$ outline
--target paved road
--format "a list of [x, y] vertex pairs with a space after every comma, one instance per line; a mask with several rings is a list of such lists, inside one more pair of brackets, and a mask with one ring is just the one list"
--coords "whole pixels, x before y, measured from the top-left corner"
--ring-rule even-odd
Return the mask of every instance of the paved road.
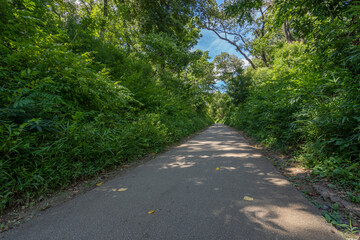
[[[235, 131], [223, 125], [214, 125], [196, 137], [142, 165], [72, 200], [43, 212], [32, 220], [0, 235], [0, 239], [40, 240], [45, 239], [103, 239], [107, 240], [144, 239], [194, 239], [199, 240], [240, 239], [244, 240], [249, 239], [273, 240], [278, 239], [300, 239], [305, 240], [312, 239], [337, 240], [342, 238], [339, 234], [331, 231], [332, 227], [321, 217], [319, 211], [313, 206], [279, 174], [268, 160], [257, 150], [248, 145], [244, 139]], [[116, 192], [118, 188], [128, 188], [127, 192]], [[254, 201], [244, 201], [244, 196], [252, 197]], [[154, 214], [147, 214], [151, 210], [155, 210]]]

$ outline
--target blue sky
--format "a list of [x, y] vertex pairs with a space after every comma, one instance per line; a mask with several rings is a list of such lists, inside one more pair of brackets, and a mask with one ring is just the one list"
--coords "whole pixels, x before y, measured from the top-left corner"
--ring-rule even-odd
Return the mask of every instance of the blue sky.
[[209, 51], [209, 54], [212, 58], [208, 61], [212, 61], [216, 55], [220, 55], [222, 51], [223, 52], [226, 52], [230, 54], [233, 54], [237, 56], [242, 59], [243, 58], [240, 53], [236, 51], [235, 47], [223, 40], [219, 39], [216, 35], [216, 34], [211, 31], [203, 29], [201, 31], [202, 37], [194, 48], [195, 49], [199, 49], [203, 51]]
[[[198, 42], [198, 44], [193, 48], [195, 49], [199, 49], [203, 51], [209, 51], [209, 56], [212, 58], [207, 61], [212, 61], [215, 57], [216, 56], [221, 54], [221, 52], [226, 52], [230, 54], [233, 54], [237, 56], [241, 59], [243, 58], [236, 50], [234, 46], [230, 44], [223, 40], [219, 39], [217, 35], [211, 31], [203, 29], [201, 31], [202, 37]], [[225, 88], [225, 83], [222, 81], [218, 81], [215, 85], [221, 92], [225, 91], [224, 86]]]
[[[237, 56], [241, 59], [243, 58], [241, 54], [236, 51], [235, 47], [223, 40], [219, 39], [216, 35], [216, 34], [211, 31], [203, 29], [201, 31], [202, 37], [194, 48], [195, 49], [199, 49], [203, 51], [209, 51], [209, 54], [211, 58], [209, 61], [212, 61], [216, 55], [220, 55], [222, 51], [223, 52], [226, 52], [230, 54], [233, 54]], [[225, 0], [216, 0], [218, 5], [223, 4]]]

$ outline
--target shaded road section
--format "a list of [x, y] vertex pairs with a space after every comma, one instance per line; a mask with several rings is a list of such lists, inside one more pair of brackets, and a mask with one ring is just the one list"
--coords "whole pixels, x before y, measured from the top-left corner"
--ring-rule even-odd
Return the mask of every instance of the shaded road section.
[[[337, 240], [342, 238], [321, 216], [319, 211], [313, 206], [285, 179], [281, 176], [267, 159], [260, 152], [249, 145], [239, 133], [224, 125], [216, 124], [185, 143], [172, 149], [110, 181], [72, 200], [43, 212], [30, 221], [0, 235], [0, 239], [25, 239], [29, 240], [56, 239], [115, 239], [119, 240], [130, 239], [202, 239], [207, 240], [230, 239], [272, 239], [302, 239]], [[118, 188], [127, 188], [126, 192], [118, 192]], [[245, 196], [252, 197], [252, 201], [243, 200]], [[156, 211], [151, 214], [147, 213], [152, 210]]]

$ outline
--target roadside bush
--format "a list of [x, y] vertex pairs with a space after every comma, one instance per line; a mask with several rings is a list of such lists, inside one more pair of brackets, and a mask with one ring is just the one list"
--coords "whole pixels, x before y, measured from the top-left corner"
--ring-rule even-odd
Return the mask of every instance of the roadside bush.
[[325, 63], [315, 55], [308, 51], [302, 43], [294, 43], [277, 50], [272, 68], [260, 68], [251, 71], [252, 83], [249, 89], [249, 95], [245, 102], [232, 107], [233, 111], [228, 114], [226, 123], [237, 128], [244, 130], [252, 135], [258, 140], [267, 146], [293, 153], [297, 159], [307, 166], [314, 169], [313, 173], [332, 180], [356, 191], [360, 191], [359, 181], [360, 177], [359, 166], [360, 162], [359, 113], [360, 100], [359, 89], [353, 84], [356, 79], [346, 68], [333, 68], [332, 63]]
[[[126, 52], [121, 44], [99, 39], [94, 31], [97, 19], [76, 16], [75, 5], [69, 2], [39, 1], [35, 0], [19, 1], [11, 5], [7, 2], [0, 2], [0, 21], [0, 203], [0, 212], [10, 206], [27, 203], [47, 193], [64, 188], [79, 180], [88, 178], [108, 169], [118, 166], [125, 162], [133, 160], [152, 152], [159, 152], [172, 143], [211, 124], [212, 120], [206, 114], [205, 105], [181, 92], [165, 89], [162, 77], [154, 71], [154, 64], [144, 60], [139, 52]], [[184, 85], [185, 80], [181, 76], [175, 77], [171, 69], [162, 68], [163, 72], [170, 76], [175, 85]], [[71, 14], [71, 19], [64, 20], [68, 15], [59, 16], [60, 11], [75, 11]]]

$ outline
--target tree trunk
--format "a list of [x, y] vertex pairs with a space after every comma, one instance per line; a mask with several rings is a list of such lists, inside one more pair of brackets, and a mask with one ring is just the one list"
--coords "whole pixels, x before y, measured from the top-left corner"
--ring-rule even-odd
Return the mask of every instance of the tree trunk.
[[268, 66], [269, 68], [269, 64], [267, 58], [266, 59], [266, 54], [264, 50], [262, 50], [261, 54], [261, 58], [267, 68]]
[[287, 20], [284, 21], [286, 22], [284, 22], [282, 28], [283, 28], [283, 32], [286, 40], [290, 45], [294, 40], [295, 42], [295, 40], [292, 35], [289, 28], [290, 28], [289, 24]]
[[104, 31], [105, 31], [106, 19], [108, 15], [108, 0], [104, 0], [103, 13], [103, 15], [104, 19], [102, 21], [100, 33], [100, 38], [103, 39]]

